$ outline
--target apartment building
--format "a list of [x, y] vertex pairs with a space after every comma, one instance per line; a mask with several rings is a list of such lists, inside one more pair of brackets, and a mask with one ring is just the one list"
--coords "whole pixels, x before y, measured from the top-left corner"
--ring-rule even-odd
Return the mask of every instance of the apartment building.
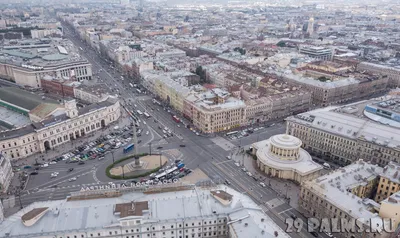
[[361, 71], [366, 71], [368, 72], [380, 74], [388, 77], [388, 86], [394, 88], [399, 87], [400, 85], [400, 68], [399, 68], [383, 65], [367, 62], [362, 62], [357, 65], [357, 69]]
[[[320, 219], [325, 218], [358, 219], [363, 219], [364, 230], [370, 228], [369, 221], [382, 227], [384, 220], [381, 218], [386, 218], [389, 216], [381, 216], [377, 213], [381, 209], [381, 205], [369, 198], [371, 192], [376, 186], [379, 175], [384, 170], [380, 167], [360, 160], [352, 164], [310, 181], [305, 181], [301, 186], [301, 190], [299, 200], [299, 204], [307, 216], [315, 217]], [[369, 233], [365, 232], [347, 232], [335, 233], [335, 237], [348, 238], [389, 237], [390, 234], [384, 232], [380, 233], [376, 232]]]
[[380, 175], [379, 182], [374, 200], [377, 202], [381, 202], [399, 191], [400, 191], [400, 175], [399, 177], [400, 166], [399, 164], [391, 163], [386, 166], [385, 166], [383, 170], [379, 175]]
[[[211, 238], [281, 237], [286, 238], [290, 237], [246, 195], [224, 186], [213, 188], [198, 188], [193, 186], [165, 187], [169, 185], [154, 185], [148, 188], [143, 188], [137, 191], [128, 192], [109, 190], [109, 194], [117, 194], [109, 197], [101, 196], [102, 191], [91, 191], [100, 194], [95, 198], [90, 200], [80, 199], [72, 199], [38, 202], [33, 203], [11, 216], [0, 221], [0, 237], [32, 237], [45, 238], [49, 237], [64, 238], [83, 238], [96, 237], [119, 238], [139, 238], [143, 237], [162, 238], [186, 238], [190, 237]], [[145, 191], [154, 191], [150, 194]]]
[[197, 100], [192, 101], [192, 120], [195, 127], [205, 133], [214, 133], [235, 128], [245, 124], [246, 120], [246, 106], [244, 102], [230, 96], [230, 94], [226, 91], [217, 88], [197, 95]]
[[[303, 148], [319, 156], [322, 156], [343, 165], [348, 164], [359, 159], [363, 159], [383, 166], [387, 165], [390, 161], [400, 162], [400, 141], [398, 136], [400, 132], [399, 126], [399, 122], [395, 120], [395, 116], [391, 117], [371, 113], [368, 105], [383, 106], [391, 104], [391, 107], [396, 108], [396, 102], [400, 100], [395, 96], [387, 96], [387, 97], [355, 103], [340, 107], [331, 107], [319, 109], [286, 118], [287, 124], [287, 133], [297, 137], [303, 141]], [[380, 106], [380, 110], [384, 109]]]
[[344, 65], [332, 62], [313, 62], [315, 63], [310, 63], [303, 67], [298, 68], [293, 71], [297, 74], [282, 74], [283, 79], [290, 84], [300, 86], [312, 93], [312, 103], [316, 105], [326, 106], [343, 102], [366, 98], [374, 95], [378, 95], [386, 92], [388, 83], [388, 77], [364, 72], [353, 71], [351, 65]]

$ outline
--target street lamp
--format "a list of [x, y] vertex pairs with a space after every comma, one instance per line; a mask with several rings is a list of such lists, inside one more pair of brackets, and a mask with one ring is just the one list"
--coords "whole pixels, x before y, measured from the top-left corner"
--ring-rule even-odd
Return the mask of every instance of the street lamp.
[[149, 155], [151, 155], [151, 149], [152, 143], [150, 141], [149, 146]]

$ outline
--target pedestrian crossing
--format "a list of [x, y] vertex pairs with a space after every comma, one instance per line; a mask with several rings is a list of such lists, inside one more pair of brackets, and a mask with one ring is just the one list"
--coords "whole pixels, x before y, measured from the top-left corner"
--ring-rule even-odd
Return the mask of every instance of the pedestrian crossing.
[[285, 202], [278, 198], [273, 198], [275, 199], [272, 199], [267, 202], [266, 201], [266, 205], [270, 207], [271, 208], [275, 208], [280, 206], [284, 204], [285, 204]]

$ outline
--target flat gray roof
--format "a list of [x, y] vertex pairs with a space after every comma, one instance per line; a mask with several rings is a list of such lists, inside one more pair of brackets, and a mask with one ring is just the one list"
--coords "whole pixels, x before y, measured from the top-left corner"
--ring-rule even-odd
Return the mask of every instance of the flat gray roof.
[[47, 98], [43, 99], [38, 95], [18, 88], [12, 87], [1, 87], [0, 90], [0, 100], [2, 100], [9, 103], [25, 109], [29, 111], [33, 109], [42, 103], [59, 104], [57, 101], [50, 99]]

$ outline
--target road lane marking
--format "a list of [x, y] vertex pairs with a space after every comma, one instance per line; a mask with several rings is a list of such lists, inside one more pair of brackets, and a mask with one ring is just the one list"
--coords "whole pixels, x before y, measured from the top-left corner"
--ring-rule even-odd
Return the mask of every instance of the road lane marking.
[[287, 209], [278, 213], [279, 214], [285, 213], [286, 212], [292, 209], [292, 207], [291, 207]]

